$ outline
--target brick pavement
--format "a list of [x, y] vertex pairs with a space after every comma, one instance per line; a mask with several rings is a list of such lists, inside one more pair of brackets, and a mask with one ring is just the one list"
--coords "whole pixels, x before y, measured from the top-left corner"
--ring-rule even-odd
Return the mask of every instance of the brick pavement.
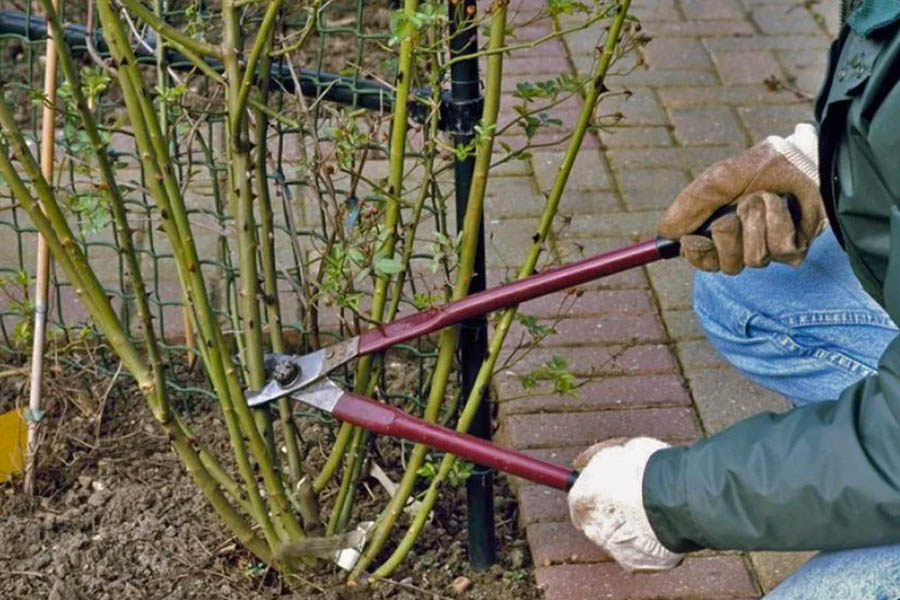
[[[651, 234], [655, 221], [680, 188], [707, 165], [773, 133], [786, 133], [795, 122], [811, 117], [808, 99], [818, 86], [829, 38], [835, 27], [837, 2], [807, 7], [794, 0], [646, 0], [633, 5], [652, 41], [645, 51], [646, 68], [610, 76], [611, 94], [602, 102], [598, 115], [623, 114], [622, 122], [591, 137], [580, 153], [560, 212], [573, 217], [547, 248], [558, 259], [573, 258], [573, 249], [588, 252], [602, 251]], [[586, 445], [610, 436], [649, 434], [674, 442], [686, 442], [717, 431], [758, 410], [785, 410], [787, 401], [744, 380], [718, 357], [701, 334], [690, 308], [691, 271], [684, 263], [672, 261], [591, 284], [577, 301], [558, 316], [562, 295], [526, 303], [520, 311], [555, 324], [558, 333], [547, 338], [535, 353], [497, 377], [501, 439], [510, 446], [549, 460], [568, 462]], [[688, 558], [681, 567], [664, 574], [626, 574], [570, 525], [563, 493], [517, 481], [521, 521], [526, 530], [539, 584], [548, 600], [591, 598], [754, 598], [771, 589], [806, 558], [806, 554], [704, 552]], [[494, 179], [485, 211], [495, 240], [488, 252], [491, 279], [496, 283], [527, 247], [542, 200], [538, 192], [548, 190], [563, 151], [559, 147], [533, 154], [530, 172]], [[542, 46], [525, 59], [510, 61], [516, 81], [550, 79], [562, 65], [582, 74], [590, 70], [600, 31], [593, 29], [575, 33], [565, 43]], [[553, 355], [564, 356], [575, 374], [590, 380], [575, 398], [560, 397], [547, 388], [523, 390], [518, 377]], [[796, 87], [796, 91], [774, 91], [763, 82], [773, 76]], [[557, 116], [568, 123], [578, 107], [570, 103]], [[527, 11], [543, 0], [521, 0], [512, 4]], [[564, 16], [557, 25], [572, 26], [578, 20]], [[534, 27], [528, 33], [536, 37], [550, 31]]]

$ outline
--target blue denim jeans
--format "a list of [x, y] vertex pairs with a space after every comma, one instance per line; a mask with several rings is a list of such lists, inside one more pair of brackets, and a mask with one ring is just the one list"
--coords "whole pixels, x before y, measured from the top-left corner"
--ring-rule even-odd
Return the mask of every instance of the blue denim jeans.
[[[694, 307], [698, 320], [714, 346], [732, 365], [754, 382], [782, 394], [798, 405], [837, 398], [843, 389], [876, 370], [879, 356], [899, 331], [882, 308], [862, 290], [832, 232], [828, 229], [814, 243], [805, 262], [799, 268], [774, 263], [765, 269], [747, 269], [735, 277], [697, 272], [694, 288]], [[900, 544], [890, 546], [819, 553], [765, 597], [769, 600], [900, 600]]]

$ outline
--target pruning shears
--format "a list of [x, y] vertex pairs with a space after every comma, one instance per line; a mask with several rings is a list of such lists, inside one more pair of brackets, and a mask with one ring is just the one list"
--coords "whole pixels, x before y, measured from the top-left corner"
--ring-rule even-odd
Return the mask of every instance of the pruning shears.
[[[269, 355], [266, 366], [271, 378], [261, 390], [246, 393], [250, 407], [258, 407], [285, 396], [328, 413], [338, 419], [377, 433], [402, 438], [453, 454], [460, 458], [560, 490], [569, 490], [577, 478], [577, 471], [496, 445], [488, 441], [416, 418], [388, 404], [346, 391], [328, 377], [332, 371], [358, 357], [382, 351], [397, 344], [444, 328], [474, 317], [640, 266], [679, 255], [680, 244], [676, 241], [658, 237], [615, 250], [599, 254], [519, 280], [482, 291], [462, 299], [423, 311], [370, 329], [356, 336], [302, 356], [283, 354]], [[709, 226], [715, 220], [736, 210], [733, 204], [718, 210], [697, 229], [696, 234], [709, 235]], [[785, 200], [795, 223], [800, 221], [799, 204], [795, 198], [786, 195]]]

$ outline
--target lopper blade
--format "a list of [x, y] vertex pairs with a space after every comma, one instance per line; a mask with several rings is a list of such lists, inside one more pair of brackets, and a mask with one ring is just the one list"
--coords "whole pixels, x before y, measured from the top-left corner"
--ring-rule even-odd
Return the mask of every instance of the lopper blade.
[[295, 393], [300, 392], [324, 378], [333, 370], [358, 356], [359, 339], [354, 337], [302, 356], [282, 354], [274, 354], [267, 356], [267, 371], [272, 375], [269, 381], [261, 390], [245, 394], [249, 406], [256, 407]]

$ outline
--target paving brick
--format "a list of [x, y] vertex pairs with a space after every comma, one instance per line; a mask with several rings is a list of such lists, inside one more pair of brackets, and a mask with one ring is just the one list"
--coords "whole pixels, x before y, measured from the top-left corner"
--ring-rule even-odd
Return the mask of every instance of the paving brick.
[[[636, 17], [643, 23], [658, 21], [677, 21], [682, 20], [681, 14], [675, 4], [675, 0], [656, 0], [652, 2], [643, 2], [639, 4], [632, 3], [629, 9], [629, 15]], [[561, 28], [565, 29], [576, 27], [582, 24], [584, 20], [584, 16], [579, 14], [561, 15], [558, 18]]]
[[[567, 182], [566, 190], [613, 190], [612, 180], [599, 153], [588, 149], [580, 151], [577, 156]], [[540, 189], [548, 192], [552, 187], [563, 156], [558, 153], [534, 152], [532, 160], [533, 169]]]
[[686, 406], [690, 404], [690, 398], [680, 378], [673, 374], [609, 377], [588, 382], [577, 389], [574, 394], [565, 396], [552, 392], [552, 387], [540, 383], [537, 390], [525, 390], [516, 377], [499, 376], [495, 382], [501, 414], [504, 419], [509, 415], [539, 412], [576, 412], [623, 408], [634, 408], [677, 405]]
[[516, 15], [529, 16], [538, 14], [546, 9], [546, 2], [543, 0], [510, 0], [508, 7], [508, 11], [510, 15]]
[[641, 127], [613, 126], [602, 130], [600, 135], [603, 146], [608, 147], [638, 147], [673, 146], [672, 137], [668, 127]]
[[662, 310], [662, 318], [670, 338], [677, 341], [702, 339], [706, 336], [701, 329], [692, 309], [686, 309]]
[[514, 27], [506, 36], [506, 43], [512, 44], [536, 40], [540, 38], [544, 37], [553, 32], [553, 22], [549, 19], [532, 20], [517, 19], [515, 20], [507, 18], [509, 23], [515, 23], [515, 21], [522, 21], [522, 23]]
[[543, 365], [555, 355], [564, 357], [571, 373], [578, 376], [605, 375], [622, 375], [646, 373], [675, 373], [677, 369], [673, 356], [667, 346], [659, 345], [639, 345], [628, 347], [617, 345], [603, 346], [575, 347], [563, 350], [539, 348], [532, 351], [518, 362], [512, 370], [519, 373], [527, 373]]
[[601, 23], [595, 23], [593, 26], [573, 32], [565, 36], [565, 42], [568, 47], [571, 54], [592, 57], [596, 56], [598, 46], [602, 47], [605, 33]]
[[804, 563], [816, 554], [812, 552], [754, 552], [749, 554], [755, 573], [764, 593], [768, 593]]
[[643, 212], [620, 212], [601, 215], [584, 215], [572, 221], [567, 231], [575, 237], [598, 236], [606, 236], [617, 237], [625, 235], [634, 240], [643, 240], [655, 235], [656, 224], [660, 216], [659, 211], [645, 211]]
[[594, 564], [560, 565], [536, 568], [537, 585], [543, 589], [545, 600], [603, 599], [608, 600], [654, 600], [662, 598], [669, 600], [719, 600], [729, 598], [748, 598], [756, 596], [759, 592], [749, 575], [741, 558], [736, 556], [720, 556], [716, 557], [690, 557], [679, 567], [670, 571], [654, 573], [630, 574], [614, 563], [608, 562]]
[[684, 146], [722, 144], [746, 144], [746, 135], [741, 129], [731, 108], [727, 107], [700, 107], [698, 108], [685, 108], [669, 109], [670, 117], [675, 128], [675, 135]]
[[530, 485], [519, 488], [519, 502], [520, 520], [523, 525], [529, 525], [542, 522], [561, 522], [569, 518], [565, 492], [541, 486]]
[[567, 190], [563, 194], [559, 207], [559, 215], [576, 215], [599, 214], [621, 210], [621, 201], [616, 193], [609, 191], [579, 190]]
[[[485, 204], [485, 212], [488, 219], [492, 219], [537, 217], [542, 214], [546, 204], [546, 197], [544, 193], [538, 193], [523, 186], [521, 195], [506, 193], [502, 195], [498, 193], [486, 197]], [[564, 192], [558, 210], [559, 219], [567, 215], [587, 215], [600, 214], [621, 210], [621, 204], [617, 195], [610, 191], [569, 190]], [[515, 191], [509, 187], [509, 192]]]
[[753, 141], [757, 142], [770, 135], [788, 135], [793, 132], [795, 125], [800, 122], [809, 121], [812, 117], [812, 108], [807, 104], [794, 104], [789, 106], [771, 107], [743, 107], [738, 109], [739, 115], [749, 130]]
[[488, 181], [485, 200], [485, 213], [490, 217], [503, 217], [507, 216], [518, 217], [532, 216], [541, 214], [546, 203], [545, 197], [536, 190], [532, 177], [491, 177]]
[[810, 96], [814, 96], [818, 91], [822, 83], [827, 64], [827, 53], [819, 49], [812, 50], [802, 50], [780, 51], [775, 54], [781, 62], [787, 72], [793, 80], [793, 84], [800, 90]]
[[712, 69], [713, 65], [708, 53], [701, 41], [695, 38], [659, 38], [651, 41], [644, 49], [647, 64], [653, 69], [675, 69], [707, 71]]
[[567, 520], [562, 522], [534, 523], [527, 528], [527, 536], [529, 544], [532, 549], [532, 559], [535, 565], [544, 567], [565, 562], [572, 563], [593, 563], [610, 560], [609, 556], [597, 545], [589, 540]]
[[[528, 175], [533, 175], [529, 160], [516, 159], [497, 164], [491, 168], [491, 177], [502, 177]], [[505, 152], [498, 153], [496, 151], [492, 160], [496, 164], [505, 154]]]
[[616, 172], [624, 202], [629, 210], [660, 209], [667, 208], [678, 194], [689, 181], [684, 171], [676, 169], [629, 169]]
[[604, 96], [601, 100], [597, 112], [599, 120], [604, 122], [604, 115], [622, 114], [620, 123], [624, 125], [664, 125], [668, 123], [665, 112], [652, 89], [646, 87], [630, 88], [630, 93], [621, 93], [615, 92]]
[[656, 312], [651, 298], [647, 290], [613, 290], [591, 289], [601, 284], [602, 279], [579, 286], [580, 296], [575, 296], [566, 292], [556, 293], [522, 303], [518, 313], [540, 317], [566, 317], [604, 315], [638, 315]]
[[649, 24], [646, 30], [655, 38], [680, 36], [689, 37], [701, 36], [706, 37], [718, 36], [729, 37], [756, 34], [753, 25], [745, 19], [735, 19], [731, 20], [688, 20], [680, 22], [664, 22]]
[[632, 4], [628, 13], [638, 18], [643, 23], [651, 23], [657, 21], [678, 21], [682, 20], [681, 15], [675, 5], [674, 0], [669, 0], [658, 1], [651, 4], [643, 3], [637, 5]]
[[780, 78], [784, 77], [783, 71], [770, 50], [752, 50], [750, 51], [723, 51], [711, 53], [720, 77], [725, 85], [758, 84], [773, 76]]
[[[590, 215], [576, 217], [557, 216], [554, 226], [554, 235], [543, 246], [543, 253], [538, 265], [539, 270], [587, 257], [597, 253], [609, 251], [633, 244], [636, 240], [636, 236], [626, 238], [621, 236], [599, 237], [589, 237], [591, 233], [574, 233], [576, 223], [581, 219], [594, 218]], [[514, 276], [526, 252], [531, 248], [538, 224], [536, 218], [509, 218], [490, 218], [485, 221], [486, 239], [486, 257], [489, 268], [504, 268], [517, 269], [509, 272], [509, 276]], [[622, 278], [617, 275], [602, 278], [602, 287], [623, 287], [622, 281], [636, 281], [630, 277]], [[639, 275], [631, 276], [639, 280]]]
[[754, 7], [751, 12], [752, 19], [756, 22], [760, 30], [769, 34], [786, 33], [794, 34], [815, 33], [821, 32], [819, 26], [808, 11], [802, 9], [802, 5], [779, 5], [767, 4]]
[[[606, 78], [609, 86], [651, 86], [655, 88], [676, 85], [694, 85], [698, 86], [715, 85], [721, 82], [714, 71], [704, 71], [675, 69], [663, 70], [639, 69], [622, 74], [618, 71], [614, 71]], [[578, 63], [578, 56], [574, 61]]]
[[742, 5], [736, 0], [681, 0], [682, 11], [687, 19], [739, 19], [744, 17], [746, 13]]
[[658, 93], [664, 106], [670, 109], [699, 106], [717, 106], [724, 105], [745, 106], [765, 104], [788, 104], [806, 102], [796, 97], [795, 93], [784, 91], [774, 91], [763, 82], [753, 84], [721, 86], [687, 86], [659, 88]]
[[646, 267], [652, 286], [663, 309], [691, 309], [693, 304], [691, 295], [694, 271], [690, 264], [681, 259], [673, 259], [668, 261], [651, 264]]
[[680, 341], [676, 345], [676, 351], [680, 362], [684, 369], [690, 369], [723, 368], [728, 367], [728, 363], [718, 353], [706, 339]]
[[[572, 466], [574, 461], [581, 452], [587, 448], [587, 446], [567, 446], [565, 447], [523, 449], [522, 452], [527, 455], [547, 461], [562, 465]], [[530, 482], [522, 482], [530, 485]]]
[[[712, 71], [677, 69], [658, 70], [641, 67], [635, 69], [627, 68], [621, 65], [616, 65], [610, 71], [606, 79], [608, 86], [646, 86], [661, 87], [673, 85], [714, 85], [720, 83], [716, 74]], [[594, 62], [594, 57], [586, 55], [573, 55], [572, 60], [579, 74], [585, 76], [590, 73]]]
[[[568, 72], [571, 67], [563, 50], [545, 55], [527, 54], [523, 51], [517, 51], [509, 57], [504, 59], [503, 66], [504, 77], [508, 75], [525, 75], [527, 81], [538, 81], [555, 77], [564, 72]], [[481, 72], [485, 73], [485, 66], [481, 64]]]
[[820, 34], [812, 34], [800, 35], [793, 34], [789, 35], [765, 35], [737, 36], [729, 38], [715, 37], [704, 38], [703, 43], [711, 51], [737, 51], [760, 50], [785, 50], [818, 49], [826, 51], [830, 42], [826, 37]]
[[685, 371], [693, 395], [696, 406], [705, 430], [709, 434], [717, 433], [739, 420], [764, 411], [782, 412], [789, 408], [789, 402], [781, 396], [758, 386], [742, 376], [734, 369], [698, 369]]
[[699, 430], [694, 422], [692, 411], [686, 407], [627, 409], [590, 412], [568, 413], [517, 414], [508, 416], [505, 423], [506, 435], [509, 445], [514, 448], [530, 448], [570, 446], [585, 446], [614, 437], [628, 437], [643, 435], [675, 440], [693, 439], [699, 435]]
[[[611, 315], [604, 317], [572, 318], [553, 320], [542, 320], [543, 324], [554, 329], [556, 333], [548, 336], [540, 342], [541, 347], [552, 348], [591, 344], [664, 342], [665, 338], [663, 329], [654, 312], [638, 315], [631, 314]], [[517, 322], [510, 329], [510, 339], [530, 340], [530, 336], [523, 326]]]
[[683, 148], [612, 149], [605, 153], [614, 171], [634, 169], [669, 168], [692, 170], [705, 168], [710, 165], [735, 153], [737, 146], [702, 146]]
[[840, 7], [839, 3], [824, 3], [817, 6], [811, 6], [809, 9], [815, 20], [821, 24], [831, 38], [836, 37], [840, 26]]
[[518, 197], [539, 195], [530, 176], [503, 177], [494, 175], [488, 179], [485, 193], [486, 197], [505, 197], [514, 196]]

